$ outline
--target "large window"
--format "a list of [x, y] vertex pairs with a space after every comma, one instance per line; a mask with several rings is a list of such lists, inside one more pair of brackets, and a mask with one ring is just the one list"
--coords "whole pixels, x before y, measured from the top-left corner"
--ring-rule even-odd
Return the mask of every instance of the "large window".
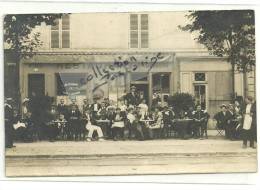
[[87, 84], [86, 83], [86, 74], [84, 73], [58, 73], [56, 74], [57, 88], [57, 95], [60, 96], [71, 96], [86, 95]]
[[63, 15], [61, 19], [57, 19], [55, 22], [55, 25], [51, 26], [51, 48], [69, 48], [70, 46], [70, 19], [69, 15]]
[[148, 48], [149, 35], [148, 30], [148, 14], [131, 14], [130, 17], [130, 48]]

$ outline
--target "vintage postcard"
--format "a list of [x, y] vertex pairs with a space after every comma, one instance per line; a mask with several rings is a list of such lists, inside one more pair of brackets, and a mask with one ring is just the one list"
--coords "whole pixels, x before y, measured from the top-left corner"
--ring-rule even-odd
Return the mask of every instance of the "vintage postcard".
[[10, 177], [75, 176], [164, 174], [257, 172], [256, 111], [255, 28], [255, 11], [246, 10], [201, 10], [145, 12], [76, 13], [6, 14], [3, 20], [4, 65], [5, 157], [5, 176]]

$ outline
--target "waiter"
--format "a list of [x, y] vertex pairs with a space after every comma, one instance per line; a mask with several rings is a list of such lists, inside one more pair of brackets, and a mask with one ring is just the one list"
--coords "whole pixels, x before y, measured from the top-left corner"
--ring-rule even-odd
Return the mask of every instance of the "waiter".
[[13, 108], [11, 105], [12, 98], [6, 98], [5, 103], [5, 146], [6, 148], [10, 148], [15, 147], [13, 144], [14, 129], [13, 126], [14, 113]]
[[253, 98], [250, 96], [248, 96], [245, 100], [246, 105], [245, 108], [243, 112], [243, 132], [242, 136], [243, 142], [243, 148], [247, 148], [247, 144], [248, 140], [250, 142], [250, 146], [251, 148], [255, 148], [254, 143], [256, 132], [256, 105], [257, 104], [253, 103]]

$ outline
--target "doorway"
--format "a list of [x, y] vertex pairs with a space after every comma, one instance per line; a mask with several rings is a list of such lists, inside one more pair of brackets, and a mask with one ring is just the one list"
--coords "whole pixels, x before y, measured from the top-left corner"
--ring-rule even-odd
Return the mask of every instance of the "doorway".
[[45, 78], [44, 74], [29, 74], [28, 77], [28, 94], [29, 98], [32, 94], [33, 91], [37, 96], [39, 96], [45, 95]]
[[201, 105], [202, 110], [203, 109], [206, 109], [206, 85], [204, 84], [198, 84], [194, 85], [194, 90], [195, 100], [195, 104], [197, 105]]
[[136, 91], [141, 99], [145, 99], [146, 101], [147, 106], [149, 102], [149, 97], [148, 84], [132, 84], [136, 87]]

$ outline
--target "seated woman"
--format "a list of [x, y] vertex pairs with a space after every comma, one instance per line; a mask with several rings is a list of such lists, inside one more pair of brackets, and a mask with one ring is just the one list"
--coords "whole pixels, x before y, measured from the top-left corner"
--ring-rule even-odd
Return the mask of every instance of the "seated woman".
[[133, 107], [129, 107], [127, 110], [127, 118], [126, 127], [128, 131], [128, 138], [131, 139], [134, 137], [134, 129], [133, 124], [135, 120], [134, 109]]
[[160, 137], [160, 133], [162, 126], [162, 121], [163, 117], [162, 113], [157, 106], [156, 108], [155, 106], [153, 113], [152, 111], [151, 117], [153, 121], [151, 124], [151, 125], [148, 126], [149, 130], [149, 134], [150, 138], [153, 138]]
[[98, 140], [101, 141], [103, 141], [104, 140], [103, 133], [100, 127], [96, 125], [91, 124], [93, 123], [93, 122], [90, 112], [90, 110], [85, 110], [85, 112], [83, 114], [83, 121], [84, 119], [86, 123], [85, 124], [85, 128], [88, 130], [87, 141], [92, 141], [92, 139], [94, 131], [96, 131], [98, 136]]
[[116, 108], [116, 111], [114, 117], [112, 121], [112, 132], [113, 138], [114, 140], [118, 140], [120, 137], [123, 138], [124, 126], [125, 128], [124, 121], [124, 115], [122, 113], [120, 108]]

